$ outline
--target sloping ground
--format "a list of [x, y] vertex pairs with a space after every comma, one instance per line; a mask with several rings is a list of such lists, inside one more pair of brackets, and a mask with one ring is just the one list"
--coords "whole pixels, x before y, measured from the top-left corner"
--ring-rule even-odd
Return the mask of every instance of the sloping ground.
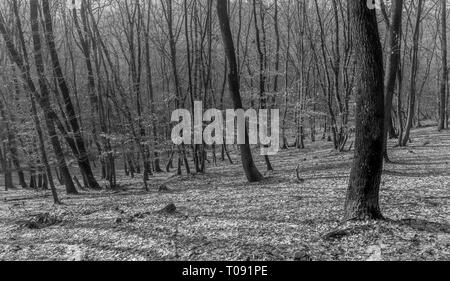
[[[0, 260], [187, 260], [290, 260], [296, 259], [316, 260], [450, 260], [450, 132], [439, 134], [431, 127], [414, 131], [413, 142], [408, 148], [392, 148], [392, 159], [397, 163], [387, 165], [383, 179], [381, 201], [383, 213], [391, 220], [383, 222], [341, 223], [342, 211], [352, 157], [352, 153], [336, 154], [330, 147], [318, 144], [303, 151], [294, 150], [284, 151], [272, 160], [277, 171], [263, 183], [246, 184], [240, 165], [221, 164], [204, 175], [168, 179], [168, 174], [158, 175], [151, 183], [155, 192], [143, 193], [139, 180], [124, 179], [121, 183], [126, 189], [120, 192], [85, 193], [76, 197], [61, 196], [65, 206], [53, 207], [48, 193], [25, 191], [0, 192]], [[294, 171], [299, 163], [305, 183], [298, 182]], [[157, 212], [172, 202], [178, 209], [174, 212]], [[165, 192], [156, 192], [163, 182], [170, 190]]]

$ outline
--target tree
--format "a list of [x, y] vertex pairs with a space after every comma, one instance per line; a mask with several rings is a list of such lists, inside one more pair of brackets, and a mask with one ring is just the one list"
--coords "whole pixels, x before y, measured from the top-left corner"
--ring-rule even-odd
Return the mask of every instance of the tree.
[[[217, 13], [219, 20], [220, 28], [224, 47], [228, 63], [229, 73], [228, 81], [230, 89], [231, 98], [232, 98], [235, 109], [243, 109], [242, 99], [240, 93], [239, 77], [234, 44], [230, 26], [226, 0], [217, 0]], [[245, 144], [240, 145], [241, 153], [241, 158], [244, 171], [249, 182], [257, 182], [263, 179], [254, 162], [249, 143], [247, 131], [246, 129], [245, 137], [246, 141]]]
[[[161, 4], [167, 24], [168, 30], [168, 35], [170, 54], [170, 58], [172, 69], [173, 78], [175, 85], [175, 108], [179, 109], [182, 104], [182, 95], [179, 75], [178, 71], [176, 45], [176, 37], [174, 33], [174, 26], [173, 5], [172, 0], [161, 0]], [[182, 171], [181, 169], [183, 160], [184, 160], [185, 167], [188, 174], [190, 174], [190, 170], [188, 161], [185, 152], [184, 145], [178, 148], [179, 157], [178, 160], [178, 174], [181, 175]]]
[[[42, 99], [48, 99], [48, 91], [47, 82], [44, 76], [45, 71], [44, 70], [43, 63], [39, 29], [38, 12], [38, 0], [30, 0], [30, 18], [34, 48], [35, 59], [39, 77], [39, 83], [41, 90], [41, 94], [45, 97]], [[43, 161], [46, 169], [54, 200], [56, 204], [60, 204], [60, 203], [52, 177], [51, 170], [46, 154], [47, 153], [42, 153], [43, 157]], [[49, 131], [53, 140], [55, 151], [58, 155], [58, 159], [59, 159], [61, 163], [64, 159], [62, 149], [57, 138], [56, 132], [53, 124], [48, 124]], [[78, 193], [74, 186], [72, 180], [67, 180], [66, 189], [68, 194], [76, 194]], [[49, 123], [53, 123], [50, 116], [47, 115], [46, 119]], [[66, 176], [70, 176], [68, 171], [63, 172]], [[48, 103], [48, 101], [43, 101], [43, 103]], [[46, 150], [41, 147], [41, 151]], [[64, 167], [66, 163], [62, 163]], [[67, 170], [67, 167], [63, 168]]]
[[441, 131], [446, 128], [447, 112], [447, 93], [448, 77], [447, 54], [447, 0], [441, 0], [442, 6], [441, 33], [442, 33], [441, 37], [442, 59], [442, 68], [441, 72], [442, 75], [440, 92], [439, 115], [439, 121], [438, 130]]
[[350, 177], [350, 181], [345, 204], [345, 220], [383, 219], [379, 204], [379, 193], [383, 164], [383, 154], [382, 154], [384, 130], [383, 57], [376, 16], [376, 11], [368, 8], [365, 1], [347, 0], [357, 62], [357, 68], [359, 72], [356, 100], [356, 125], [355, 158]]
[[70, 91], [61, 66], [56, 48], [55, 40], [53, 30], [53, 22], [50, 10], [49, 0], [42, 0], [42, 8], [44, 17], [45, 37], [50, 56], [55, 77], [62, 94], [67, 115], [70, 126], [73, 131], [74, 135], [75, 146], [72, 145], [72, 149], [75, 155], [77, 156], [80, 169], [83, 175], [83, 178], [87, 187], [94, 189], [101, 189], [93, 174], [89, 160], [89, 156], [83, 139], [81, 134], [81, 130], [76, 112], [70, 96]]
[[401, 53], [401, 45], [402, 23], [403, 0], [398, 0], [393, 3], [390, 23], [389, 28], [389, 36], [387, 62], [385, 81], [385, 132], [384, 155], [386, 162], [390, 161], [388, 156], [387, 147], [387, 143], [389, 136], [389, 131], [392, 124], [392, 116], [393, 98], [400, 65]]
[[147, 23], [144, 28], [145, 42], [145, 58], [147, 81], [148, 86], [149, 102], [149, 106], [151, 114], [152, 114], [151, 119], [152, 128], [151, 131], [153, 139], [154, 159], [154, 166], [155, 172], [159, 173], [163, 172], [160, 166], [160, 156], [158, 152], [155, 148], [158, 136], [157, 129], [157, 114], [155, 104], [155, 96], [153, 82], [153, 78], [151, 66], [150, 41], [150, 29], [152, 28], [150, 18], [151, 20], [152, 2], [153, 1], [149, 1], [149, 5], [147, 11]]
[[[51, 140], [53, 146], [60, 165], [61, 172], [64, 176], [66, 188], [69, 193], [75, 190], [64, 158], [62, 153], [62, 149], [58, 150], [60, 147], [59, 141], [56, 135], [55, 130], [51, 131], [51, 129], [54, 125], [52, 119], [55, 114], [50, 107], [45, 107], [47, 103], [44, 101], [49, 101], [47, 97], [43, 97], [39, 95], [30, 74], [30, 65], [28, 61], [28, 53], [26, 47], [20, 20], [18, 16], [17, 2], [15, 0], [13, 3], [17, 22], [17, 26], [19, 34], [21, 47], [23, 54], [21, 55], [16, 47], [9, 31], [6, 26], [2, 13], [0, 12], [0, 33], [2, 33], [10, 58], [14, 62], [21, 72], [25, 87], [29, 90], [31, 98], [32, 113], [36, 128], [39, 137], [42, 160], [44, 163], [49, 181], [52, 186], [52, 194], [55, 203], [60, 204], [55, 188], [52, 184], [51, 171], [46, 156], [40, 123], [37, 116], [36, 108], [34, 102], [34, 98], [38, 98], [43, 109]], [[29, 6], [33, 9], [33, 5]]]
[[419, 0], [418, 3], [416, 21], [414, 27], [413, 40], [411, 68], [410, 79], [410, 90], [409, 95], [408, 114], [406, 126], [404, 136], [400, 135], [400, 145], [404, 147], [406, 146], [410, 140], [410, 135], [413, 124], [414, 118], [416, 114], [417, 83], [416, 79], [417, 79], [420, 64], [419, 57], [419, 50], [421, 29], [420, 28], [422, 19], [423, 5], [423, 0]]
[[7, 141], [7, 137], [10, 133], [11, 127], [10, 129], [9, 121], [6, 116], [5, 111], [5, 107], [1, 98], [0, 99], [0, 160], [1, 170], [4, 174], [4, 178], [5, 190], [7, 191], [15, 188], [13, 184], [11, 169], [11, 162], [9, 158], [9, 153], [11, 142]]
[[[14, 114], [11, 110], [5, 108], [5, 106], [1, 103], [7, 101], [6, 96], [5, 98], [4, 92], [0, 92], [0, 99], [3, 99], [3, 101], [0, 101], [0, 109], [1, 117], [5, 120], [3, 121], [6, 125], [7, 136], [7, 140], [9, 151], [10, 157], [13, 164], [17, 171], [17, 174], [19, 179], [19, 183], [22, 188], [27, 188], [27, 185], [25, 181], [24, 173], [21, 167], [18, 152], [16, 136], [16, 130], [15, 128], [16, 122]], [[6, 176], [5, 179], [6, 181]]]
[[[266, 78], [267, 68], [267, 60], [265, 48], [266, 44], [265, 36], [263, 42], [264, 48], [264, 52], [261, 42], [260, 33], [258, 25], [258, 21], [256, 4], [256, 0], [253, 0], [253, 11], [255, 30], [255, 34], [256, 38], [255, 40], [258, 54], [259, 66], [259, 84], [260, 106], [261, 109], [266, 109], [268, 100], [267, 101], [266, 86], [266, 82], [267, 76]], [[273, 168], [269, 158], [267, 155], [264, 156], [268, 172], [269, 171], [273, 171]], [[265, 35], [264, 19], [264, 11], [260, 7], [261, 27]], [[258, 6], [262, 7], [262, 1], [260, 1]], [[277, 5], [277, 3], [274, 4]]]

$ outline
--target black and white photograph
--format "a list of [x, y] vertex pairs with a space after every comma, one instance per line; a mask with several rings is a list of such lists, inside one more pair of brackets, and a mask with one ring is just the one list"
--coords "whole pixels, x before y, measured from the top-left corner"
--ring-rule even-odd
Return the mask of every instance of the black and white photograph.
[[304, 262], [450, 262], [450, 129], [449, 66], [450, 0], [0, 0], [0, 261], [65, 262], [147, 262], [157, 270], [166, 267], [175, 280], [274, 280], [284, 264], [297, 271]]

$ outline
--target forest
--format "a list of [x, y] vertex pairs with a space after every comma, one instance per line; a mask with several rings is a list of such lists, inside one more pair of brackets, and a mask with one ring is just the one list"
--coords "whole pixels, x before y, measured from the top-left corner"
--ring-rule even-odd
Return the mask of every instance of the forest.
[[[450, 260], [450, 159], [448, 45], [450, 0], [41, 0], [0, 0], [0, 260], [42, 260], [247, 261], [402, 261], [407, 260], [436, 261]], [[212, 144], [200, 139], [211, 123], [225, 118], [227, 110], [250, 110], [280, 113], [267, 129], [244, 118], [240, 143], [234, 144], [216, 127]], [[187, 110], [196, 133], [177, 133], [179, 143], [174, 140], [174, 112]], [[262, 155], [271, 144], [250, 142], [259, 138], [251, 129], [266, 130], [280, 139], [276, 154]], [[217, 114], [208, 122], [198, 118], [196, 107], [200, 103]]]

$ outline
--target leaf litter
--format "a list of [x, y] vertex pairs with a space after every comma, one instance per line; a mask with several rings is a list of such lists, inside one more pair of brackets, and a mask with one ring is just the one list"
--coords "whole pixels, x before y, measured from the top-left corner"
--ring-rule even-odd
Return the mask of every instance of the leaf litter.
[[[128, 187], [120, 192], [102, 191], [84, 191], [78, 196], [64, 196], [62, 187], [58, 187], [64, 206], [53, 206], [49, 192], [23, 190], [0, 192], [0, 260], [211, 260], [256, 260], [261, 261], [298, 260], [359, 260], [368, 261], [391, 260], [450, 260], [450, 133], [438, 134], [428, 127], [414, 132], [414, 142], [406, 149], [392, 147], [393, 164], [386, 164], [381, 189], [381, 208], [388, 220], [377, 222], [341, 222], [342, 212], [353, 153], [338, 154], [331, 152], [331, 147], [322, 143], [309, 144], [309, 150], [285, 150], [271, 159], [276, 171], [262, 183], [246, 184], [237, 155], [233, 155], [235, 165], [219, 162], [217, 167], [209, 167], [206, 175], [174, 177], [169, 174], [156, 175], [152, 182], [152, 192], [144, 192], [140, 178], [131, 179], [120, 175], [120, 185]], [[256, 156], [258, 167], [264, 167], [263, 158]], [[296, 175], [297, 166], [304, 181], [299, 182]]]

